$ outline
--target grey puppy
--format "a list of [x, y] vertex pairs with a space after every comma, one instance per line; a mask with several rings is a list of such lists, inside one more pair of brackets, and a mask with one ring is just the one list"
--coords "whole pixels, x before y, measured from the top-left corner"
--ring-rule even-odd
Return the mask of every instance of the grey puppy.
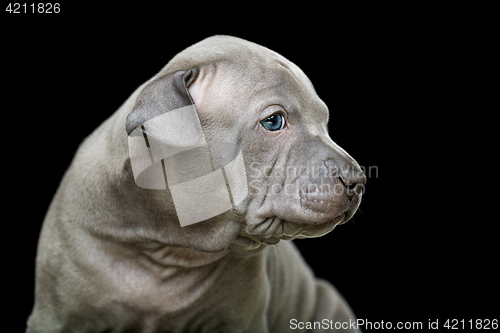
[[[316, 278], [290, 240], [324, 235], [351, 218], [359, 205], [365, 177], [356, 161], [332, 141], [327, 132], [329, 112], [306, 76], [296, 65], [269, 49], [241, 39], [227, 36], [214, 36], [191, 46], [174, 57], [157, 75], [137, 89], [123, 105], [81, 144], [54, 197], [43, 224], [37, 255], [35, 305], [28, 322], [27, 332], [272, 332], [304, 331], [315, 322], [321, 322], [323, 327], [313, 331], [323, 331], [326, 322], [347, 322], [355, 317], [346, 302], [328, 282]], [[222, 156], [225, 151], [237, 148], [242, 152], [247, 173], [248, 196], [230, 210], [200, 223], [180, 227], [170, 190], [152, 190], [140, 188], [134, 181], [126, 136], [146, 119], [162, 112], [161, 107], [181, 107], [188, 100], [195, 104], [207, 140]], [[276, 250], [263, 250], [278, 245]]]

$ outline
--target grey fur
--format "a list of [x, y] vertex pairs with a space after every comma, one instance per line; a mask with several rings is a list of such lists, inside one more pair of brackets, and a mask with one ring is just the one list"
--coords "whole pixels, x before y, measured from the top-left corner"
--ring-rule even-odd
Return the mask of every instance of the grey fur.
[[[328, 233], [338, 224], [346, 221], [355, 213], [360, 201], [359, 186], [366, 181], [356, 162], [330, 139], [327, 132], [328, 110], [316, 94], [311, 83], [299, 68], [277, 53], [256, 44], [229, 36], [216, 36], [204, 40], [179, 53], [153, 78], [138, 88], [120, 108], [84, 140], [65, 175], [47, 213], [39, 241], [36, 272], [36, 300], [28, 325], [27, 332], [195, 332], [289, 332], [291, 318], [301, 322], [328, 320], [347, 321], [354, 316], [346, 302], [328, 282], [316, 279], [290, 240], [294, 238], [317, 237]], [[137, 107], [138, 96], [146, 100], [154, 93], [163, 94], [162, 84], [141, 95], [147, 85], [178, 71], [186, 71], [192, 68], [199, 70], [189, 89], [209, 141], [227, 143], [242, 150], [247, 169], [255, 171], [247, 179], [252, 188], [250, 197], [236, 209], [203, 222], [180, 228], [169, 191], [140, 189], [134, 182], [128, 153], [126, 125], [134, 122], [126, 117]], [[346, 193], [335, 196], [328, 192], [305, 190], [292, 196], [270, 190], [273, 184], [291, 185], [318, 184], [324, 181], [346, 188]], [[334, 173], [332, 177], [313, 175], [292, 179], [278, 172], [288, 166], [306, 165], [308, 161], [314, 167], [325, 167]], [[288, 127], [279, 133], [266, 131], [258, 122], [271, 112], [286, 112]], [[278, 242], [279, 252], [264, 249]], [[269, 172], [259, 174], [252, 165]]]

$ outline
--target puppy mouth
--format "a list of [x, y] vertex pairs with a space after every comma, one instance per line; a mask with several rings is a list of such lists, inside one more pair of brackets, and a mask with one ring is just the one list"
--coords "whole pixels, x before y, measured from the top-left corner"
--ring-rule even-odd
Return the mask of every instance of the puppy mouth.
[[[362, 189], [357, 187], [353, 189], [344, 188], [341, 193], [337, 193], [329, 191], [320, 191], [316, 188], [315, 192], [301, 190], [299, 191], [300, 203], [303, 208], [314, 213], [317, 217], [317, 221], [307, 223], [310, 224], [319, 225], [330, 222], [333, 216], [333, 220], [336, 220], [338, 225], [343, 224], [350, 220], [357, 210], [361, 201], [362, 193]], [[343, 215], [343, 219], [338, 218]], [[347, 192], [344, 195], [343, 191]]]
[[344, 224], [350, 220], [354, 215], [356, 213], [359, 206], [361, 202], [362, 194], [356, 194], [351, 200], [347, 208], [344, 213], [345, 216], [342, 222], [339, 223], [339, 225]]
[[232, 243], [232, 247], [233, 251], [245, 253], [253, 253], [261, 250], [267, 245], [277, 245], [282, 240], [291, 240], [299, 238], [305, 238], [318, 237], [326, 234], [332, 230], [337, 225], [344, 223], [348, 214], [342, 213], [332, 220], [322, 224], [316, 225], [301, 223], [297, 223], [284, 220], [276, 216], [265, 219], [260, 223], [254, 226], [247, 225], [240, 233]]
[[314, 224], [300, 223], [284, 220], [276, 216], [267, 218], [260, 223], [256, 225], [249, 226], [242, 232], [242, 236], [247, 237], [255, 241], [269, 245], [273, 245], [279, 242], [279, 240], [292, 240], [298, 238], [318, 237], [325, 234], [333, 229], [337, 225], [344, 223], [347, 215], [346, 213], [342, 213], [327, 222], [319, 224]]
[[[349, 221], [356, 212], [361, 202], [361, 194], [353, 196], [345, 207], [332, 218], [330, 212], [330, 207], [335, 205], [334, 201], [329, 207], [316, 198], [316, 201], [310, 200], [303, 202], [305, 208], [315, 213], [318, 217], [322, 216], [319, 221], [309, 222], [289, 221], [276, 216], [265, 218], [259, 223], [251, 225], [247, 225], [242, 234], [242, 236], [250, 238], [255, 241], [269, 245], [273, 245], [279, 242], [279, 240], [291, 240], [297, 238], [302, 238], [319, 237], [331, 231], [338, 225], [344, 224]], [[327, 196], [324, 197], [326, 202]]]
[[340, 193], [336, 193], [330, 190], [326, 191], [320, 191], [317, 186], [314, 191], [305, 190], [301, 188], [299, 191], [299, 198], [302, 209], [312, 212], [318, 218], [314, 221], [311, 221], [310, 224], [321, 224], [333, 218], [335, 219], [349, 209], [350, 203], [347, 195], [342, 192]]

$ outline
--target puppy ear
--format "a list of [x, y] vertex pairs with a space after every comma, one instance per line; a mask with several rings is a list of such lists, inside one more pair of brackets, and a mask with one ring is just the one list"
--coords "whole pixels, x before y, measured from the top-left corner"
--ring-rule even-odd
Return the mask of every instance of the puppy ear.
[[[218, 149], [222, 152], [233, 150], [235, 154], [223, 165], [215, 165], [210, 143], [206, 140], [196, 108], [187, 88], [194, 80], [198, 72], [195, 68], [187, 71], [180, 71], [157, 78], [146, 85], [137, 97], [136, 104], [126, 120], [130, 160], [135, 182], [140, 188], [156, 190], [168, 190], [173, 201], [180, 225], [185, 226], [209, 220], [225, 213], [232, 214], [236, 205], [245, 199], [248, 193], [245, 165], [242, 153], [238, 149]], [[228, 142], [215, 143], [222, 148], [226, 146]], [[215, 224], [221, 223], [216, 219]], [[231, 232], [231, 238], [235, 234]]]
[[147, 121], [166, 112], [194, 104], [190, 95], [187, 89], [194, 80], [198, 74], [198, 68], [193, 68], [186, 71], [179, 71], [159, 77], [146, 85], [138, 96], [135, 106], [131, 113], [127, 116], [126, 125], [126, 131], [129, 136], [135, 128], [143, 125]]

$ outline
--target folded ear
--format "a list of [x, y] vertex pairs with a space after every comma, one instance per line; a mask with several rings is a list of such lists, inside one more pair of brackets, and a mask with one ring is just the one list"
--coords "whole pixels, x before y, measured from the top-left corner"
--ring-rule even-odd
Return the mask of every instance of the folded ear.
[[214, 167], [210, 145], [205, 139], [198, 114], [188, 90], [198, 73], [196, 67], [186, 71], [180, 71], [159, 77], [148, 83], [138, 95], [135, 106], [128, 116], [126, 122], [131, 166], [136, 184], [143, 189], [167, 190], [153, 194], [173, 203], [179, 223], [168, 223], [161, 226], [169, 232], [158, 231], [166, 237], [163, 242], [192, 248], [207, 252], [219, 252], [225, 250], [237, 236], [244, 224], [235, 221], [237, 217], [233, 214], [234, 206], [243, 200], [248, 194], [245, 168], [242, 153], [236, 154], [233, 160], [222, 166]]
[[197, 68], [193, 68], [186, 71], [179, 71], [156, 78], [145, 86], [137, 98], [135, 106], [132, 111], [127, 117], [126, 124], [126, 131], [128, 135], [137, 127], [142, 125], [147, 121], [166, 112], [190, 105], [194, 104], [192, 99], [187, 89], [197, 76], [198, 72]]

